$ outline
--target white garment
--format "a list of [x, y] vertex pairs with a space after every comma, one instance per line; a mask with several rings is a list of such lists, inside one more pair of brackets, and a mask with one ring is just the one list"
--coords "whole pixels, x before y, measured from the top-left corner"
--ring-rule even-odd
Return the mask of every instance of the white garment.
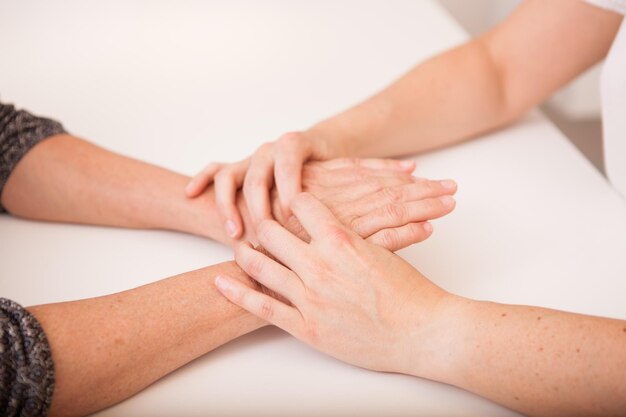
[[[602, 112], [605, 167], [608, 179], [621, 194], [626, 197], [626, 19], [624, 19], [609, 52], [602, 71], [601, 80]], [[592, 4], [621, 14], [626, 15], [626, 0], [586, 0]]]

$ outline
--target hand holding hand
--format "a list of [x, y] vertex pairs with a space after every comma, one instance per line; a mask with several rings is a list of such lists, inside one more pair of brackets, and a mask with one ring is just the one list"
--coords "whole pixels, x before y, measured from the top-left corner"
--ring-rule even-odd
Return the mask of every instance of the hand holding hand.
[[[232, 164], [213, 163], [208, 165], [189, 182], [186, 188], [187, 197], [197, 197], [211, 184], [215, 184], [217, 208], [224, 218], [224, 223], [227, 233], [231, 238], [238, 239], [244, 234], [244, 222], [237, 204], [237, 190], [242, 189], [251, 223], [255, 227], [263, 220], [272, 218], [270, 194], [272, 188], [276, 188], [281, 210], [288, 215], [290, 200], [302, 190], [302, 168], [307, 161], [318, 160], [325, 160], [336, 157], [337, 152], [325, 141], [320, 138], [314, 138], [303, 132], [292, 132], [284, 135], [276, 141], [264, 144], [250, 157]], [[414, 170], [414, 161], [403, 161], [372, 159], [362, 161], [361, 167], [372, 169], [383, 169], [408, 173]]]
[[297, 196], [292, 205], [294, 213], [312, 239], [308, 245], [273, 221], [263, 221], [258, 228], [258, 240], [279, 262], [273, 260], [246, 244], [239, 245], [236, 252], [236, 261], [244, 271], [265, 287], [281, 296], [282, 302], [267, 293], [256, 291], [227, 276], [217, 277], [215, 283], [220, 292], [234, 303], [267, 321], [278, 326], [317, 349], [342, 360], [364, 367], [377, 370], [407, 372], [412, 361], [423, 360], [428, 353], [414, 345], [413, 340], [427, 341], [438, 317], [438, 310], [451, 296], [424, 277], [401, 258], [378, 246], [368, 243], [340, 223], [320, 201], [305, 193]]

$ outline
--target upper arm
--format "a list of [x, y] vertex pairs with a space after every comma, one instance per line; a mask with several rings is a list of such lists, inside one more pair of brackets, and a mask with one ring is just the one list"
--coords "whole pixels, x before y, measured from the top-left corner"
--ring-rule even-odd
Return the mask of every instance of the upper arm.
[[503, 102], [510, 117], [515, 117], [545, 99], [559, 88], [605, 57], [617, 32], [622, 19], [621, 15], [595, 7], [581, 0], [525, 0], [504, 22], [482, 36], [477, 41], [483, 43], [490, 56], [501, 85]]

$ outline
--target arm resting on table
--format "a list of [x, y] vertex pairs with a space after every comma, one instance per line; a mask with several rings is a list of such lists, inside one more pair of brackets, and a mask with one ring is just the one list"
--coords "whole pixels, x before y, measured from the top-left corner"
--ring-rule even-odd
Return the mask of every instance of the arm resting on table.
[[211, 188], [197, 199], [188, 199], [182, 190], [189, 178], [160, 167], [119, 155], [68, 134], [61, 134], [42, 141], [26, 154], [11, 173], [2, 193], [2, 204], [11, 214], [26, 218], [40, 220], [137, 228], [169, 229], [209, 237], [224, 243], [230, 242], [220, 223]]
[[50, 345], [55, 368], [56, 384], [49, 416], [78, 416], [94, 412], [124, 400], [181, 366], [229, 341], [263, 326], [264, 322], [229, 302], [218, 294], [213, 284], [214, 277], [219, 274], [228, 273], [251, 286], [250, 279], [232, 261], [186, 273], [117, 294], [77, 301], [43, 305], [28, 308], [44, 329]]
[[[412, 360], [407, 373], [437, 380], [461, 387], [525, 414], [536, 416], [623, 416], [626, 406], [626, 321], [578, 314], [537, 307], [475, 301], [454, 297], [455, 301], [443, 309], [437, 334], [441, 335], [429, 343], [426, 356]], [[415, 346], [423, 345], [425, 341], [413, 339], [411, 343]]]

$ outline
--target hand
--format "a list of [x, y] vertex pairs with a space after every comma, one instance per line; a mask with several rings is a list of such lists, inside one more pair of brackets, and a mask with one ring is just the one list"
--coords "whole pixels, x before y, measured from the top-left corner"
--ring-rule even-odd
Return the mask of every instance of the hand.
[[[446, 215], [453, 210], [456, 201], [450, 196], [456, 192], [456, 183], [450, 180], [436, 181], [416, 178], [405, 172], [364, 168], [364, 160], [354, 159], [337, 159], [323, 162], [308, 162], [304, 167], [302, 173], [302, 185], [305, 190], [324, 202], [341, 223], [354, 230], [363, 238], [393, 251], [423, 241], [432, 234], [432, 225], [426, 221]], [[287, 216], [281, 209], [276, 190], [273, 189], [271, 197], [274, 217], [292, 233], [306, 241], [311, 239], [294, 216]], [[240, 194], [237, 202], [245, 225], [245, 240], [257, 243], [255, 229], [250, 222], [245, 200]]]
[[450, 295], [427, 279], [401, 258], [380, 247], [369, 243], [341, 224], [321, 202], [306, 192], [294, 198], [292, 210], [312, 238], [309, 244], [297, 238], [273, 221], [263, 221], [258, 230], [259, 241], [279, 262], [273, 260], [246, 244], [239, 245], [236, 251], [236, 261], [242, 269], [263, 286], [280, 295], [283, 302], [265, 293], [254, 290], [225, 275], [216, 278], [215, 283], [219, 291], [231, 301], [261, 318], [283, 329], [315, 348], [339, 359], [360, 366], [376, 370], [406, 372], [411, 361], [424, 359], [423, 354], [411, 341], [422, 340], [426, 346], [438, 316], [437, 312]]
[[[353, 159], [337, 159], [323, 162], [309, 162], [303, 167], [302, 180], [303, 189], [322, 201], [343, 225], [353, 230], [361, 237], [392, 251], [423, 241], [432, 234], [432, 225], [426, 221], [446, 215], [454, 209], [455, 202], [451, 195], [457, 191], [456, 183], [450, 180], [436, 181], [416, 178], [404, 172], [363, 168], [363, 160]], [[311, 239], [294, 216], [287, 217], [282, 211], [274, 189], [272, 196], [274, 217], [293, 234], [308, 242]]]
[[[302, 188], [301, 172], [304, 164], [310, 160], [325, 160], [335, 156], [328, 142], [301, 132], [292, 132], [284, 135], [276, 141], [264, 144], [250, 157], [238, 162], [230, 164], [212, 163], [194, 177], [186, 186], [187, 197], [195, 197], [201, 194], [210, 184], [214, 183], [218, 210], [222, 214], [227, 234], [234, 239], [240, 238], [244, 231], [244, 223], [236, 199], [238, 190], [242, 188], [252, 225], [256, 226], [264, 219], [271, 219], [270, 192], [275, 185], [282, 211], [288, 214], [290, 201]], [[414, 161], [372, 160], [363, 160], [362, 167], [373, 169], [386, 169], [402, 172], [412, 172], [414, 168]]]

